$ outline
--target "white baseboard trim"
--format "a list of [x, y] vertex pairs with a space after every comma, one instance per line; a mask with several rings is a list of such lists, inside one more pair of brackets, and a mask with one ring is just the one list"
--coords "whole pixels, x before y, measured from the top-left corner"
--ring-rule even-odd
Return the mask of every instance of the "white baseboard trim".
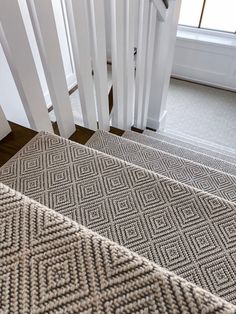
[[192, 77], [188, 75], [184, 75], [173, 73], [172, 73], [171, 77], [174, 78], [187, 81], [198, 84], [207, 86], [224, 90], [233, 91], [231, 92], [236, 92], [236, 88], [232, 87], [228, 85], [214, 83], [207, 80], [199, 79]]
[[165, 110], [159, 120], [156, 120], [152, 118], [148, 118], [147, 121], [147, 127], [151, 129], [158, 130], [162, 130], [164, 129], [167, 113], [167, 111]]

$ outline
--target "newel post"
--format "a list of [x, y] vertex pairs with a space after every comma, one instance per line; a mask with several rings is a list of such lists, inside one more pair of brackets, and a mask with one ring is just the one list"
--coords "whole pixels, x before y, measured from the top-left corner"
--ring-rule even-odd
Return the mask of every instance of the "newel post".
[[169, 6], [166, 17], [164, 21], [158, 21], [157, 26], [156, 33], [154, 54], [153, 63], [153, 68], [151, 88], [150, 94], [148, 116], [147, 123], [147, 127], [154, 129], [161, 129], [164, 127], [166, 115], [166, 104], [169, 85], [173, 62], [177, 28], [178, 22], [181, 3], [181, 0], [169, 0]]

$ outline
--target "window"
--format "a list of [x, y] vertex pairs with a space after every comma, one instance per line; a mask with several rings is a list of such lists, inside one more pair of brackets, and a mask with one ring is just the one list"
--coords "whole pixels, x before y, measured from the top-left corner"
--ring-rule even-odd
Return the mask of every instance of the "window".
[[195, 27], [227, 32], [236, 33], [236, 0], [182, 0], [181, 12], [180, 13], [179, 24], [187, 26]]

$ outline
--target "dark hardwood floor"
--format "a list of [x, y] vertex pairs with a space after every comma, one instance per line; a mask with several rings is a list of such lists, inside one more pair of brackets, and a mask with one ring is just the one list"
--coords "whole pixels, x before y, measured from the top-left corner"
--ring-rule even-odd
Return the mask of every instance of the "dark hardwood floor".
[[[37, 134], [37, 132], [9, 121], [12, 131], [12, 132], [2, 140], [0, 142], [0, 167], [5, 163], [12, 157], [25, 145]], [[70, 138], [70, 140], [74, 141], [81, 144], [85, 144], [89, 139], [95, 132], [95, 131], [86, 128], [81, 126], [76, 125], [76, 131]], [[110, 127], [110, 132], [119, 136], [121, 136], [124, 132], [124, 131], [114, 127]], [[59, 131], [58, 128], [57, 123], [53, 123], [53, 127], [55, 134], [59, 135]]]
[[[92, 130], [78, 125], [76, 125], [76, 130], [69, 139], [76, 142], [84, 145], [95, 132], [95, 131]], [[58, 127], [56, 121], [54, 124], [53, 122], [53, 127], [55, 134], [60, 135], [59, 132]]]
[[0, 142], [0, 166], [1, 166], [6, 162], [13, 156], [26, 144], [37, 134], [37, 132], [27, 128], [21, 126], [12, 122], [9, 122], [12, 130], [13, 131], [2, 140]]

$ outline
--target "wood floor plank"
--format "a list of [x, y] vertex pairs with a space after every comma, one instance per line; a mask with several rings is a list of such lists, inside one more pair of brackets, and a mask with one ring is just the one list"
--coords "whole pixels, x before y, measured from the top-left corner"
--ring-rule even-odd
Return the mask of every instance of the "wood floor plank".
[[24, 127], [12, 122], [9, 122], [12, 132], [5, 137], [5, 138], [0, 141], [0, 166], [1, 166], [5, 163], [13, 156], [25, 145], [37, 134], [37, 132], [28, 128]]

